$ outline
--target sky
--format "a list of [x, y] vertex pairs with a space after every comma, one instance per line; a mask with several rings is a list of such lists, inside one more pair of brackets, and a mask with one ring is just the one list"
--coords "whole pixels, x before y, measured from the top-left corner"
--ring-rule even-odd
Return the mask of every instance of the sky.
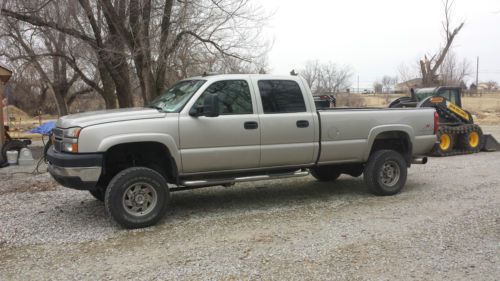
[[[374, 81], [385, 75], [397, 76], [399, 66], [403, 63], [414, 66], [423, 55], [436, 53], [444, 41], [442, 22], [444, 15], [442, 0], [309, 0], [305, 1], [277, 0], [259, 0], [265, 11], [273, 13], [264, 31], [265, 37], [273, 42], [272, 48], [269, 54], [269, 62], [272, 74], [287, 74], [293, 69], [301, 69], [307, 60], [331, 61], [340, 65], [350, 65], [353, 70], [353, 87], [357, 84], [356, 80], [359, 75], [360, 87], [370, 87]], [[474, 72], [476, 68], [476, 57], [479, 57], [479, 81], [497, 80], [500, 84], [500, 0], [455, 0], [453, 8], [452, 26], [458, 25], [462, 20], [466, 24], [454, 40], [453, 50], [459, 59], [465, 58], [470, 61]], [[475, 80], [475, 73], [467, 79], [470, 83]]]

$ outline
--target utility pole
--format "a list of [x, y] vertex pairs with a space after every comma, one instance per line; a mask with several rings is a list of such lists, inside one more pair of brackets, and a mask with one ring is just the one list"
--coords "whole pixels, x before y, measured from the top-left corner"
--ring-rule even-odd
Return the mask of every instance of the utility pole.
[[359, 84], [359, 75], [357, 75], [357, 93], [359, 94], [360, 93]]
[[476, 89], [477, 89], [479, 85], [478, 84], [478, 77], [479, 61], [479, 56], [477, 56], [476, 71]]

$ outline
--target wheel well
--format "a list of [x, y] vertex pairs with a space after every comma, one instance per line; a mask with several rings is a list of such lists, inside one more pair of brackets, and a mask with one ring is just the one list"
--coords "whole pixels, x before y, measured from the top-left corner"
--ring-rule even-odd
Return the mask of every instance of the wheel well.
[[387, 149], [394, 150], [400, 153], [404, 157], [409, 167], [411, 163], [412, 151], [412, 145], [409, 138], [408, 134], [404, 132], [400, 131], [389, 131], [387, 132], [383, 132], [376, 136], [371, 148], [370, 155], [371, 155], [376, 151], [383, 149]]
[[177, 170], [175, 162], [166, 146], [164, 144], [156, 142], [134, 142], [115, 145], [107, 150], [104, 156], [103, 170], [103, 174], [99, 180], [99, 186], [107, 186], [108, 184], [115, 175], [124, 169], [137, 166], [147, 167], [152, 169], [164, 176], [169, 183], [175, 182], [177, 175]]

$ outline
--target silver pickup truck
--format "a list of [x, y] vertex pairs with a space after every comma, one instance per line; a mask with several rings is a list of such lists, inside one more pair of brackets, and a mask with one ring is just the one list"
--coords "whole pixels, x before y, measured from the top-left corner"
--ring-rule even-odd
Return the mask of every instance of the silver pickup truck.
[[437, 116], [433, 109], [340, 108], [317, 110], [307, 82], [299, 76], [249, 75], [207, 75], [182, 80], [167, 90], [147, 107], [93, 112], [64, 116], [58, 120], [52, 136], [52, 147], [48, 150], [49, 172], [62, 186], [89, 191], [97, 199], [105, 202], [107, 212], [120, 225], [127, 228], [135, 228], [153, 225], [163, 217], [169, 205], [170, 191], [218, 185], [230, 185], [241, 182], [311, 175], [319, 181], [335, 181], [342, 173], [357, 177], [363, 174], [366, 185], [371, 192], [377, 195], [394, 195], [402, 189], [406, 181], [408, 167], [413, 163], [425, 164], [425, 156], [436, 142]]

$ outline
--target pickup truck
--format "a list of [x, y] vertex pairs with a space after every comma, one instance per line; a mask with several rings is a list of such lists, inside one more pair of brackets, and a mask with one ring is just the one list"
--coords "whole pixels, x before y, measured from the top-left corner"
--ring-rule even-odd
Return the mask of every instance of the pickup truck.
[[367, 189], [377, 195], [392, 195], [398, 193], [405, 185], [408, 167], [412, 164], [426, 164], [426, 155], [436, 143], [436, 131], [439, 124], [434, 109], [420, 108], [341, 108], [317, 110], [310, 89], [301, 76], [248, 75], [205, 75], [182, 80], [171, 87], [145, 107], [91, 112], [61, 117], [56, 124], [47, 154], [49, 172], [57, 182], [66, 187], [89, 191], [97, 199], [103, 201], [110, 217], [124, 228], [138, 228], [153, 225], [163, 217], [170, 203], [170, 191], [220, 185], [230, 185], [240, 182], [312, 175], [316, 180], [333, 182], [343, 173], [357, 178], [363, 174]]

